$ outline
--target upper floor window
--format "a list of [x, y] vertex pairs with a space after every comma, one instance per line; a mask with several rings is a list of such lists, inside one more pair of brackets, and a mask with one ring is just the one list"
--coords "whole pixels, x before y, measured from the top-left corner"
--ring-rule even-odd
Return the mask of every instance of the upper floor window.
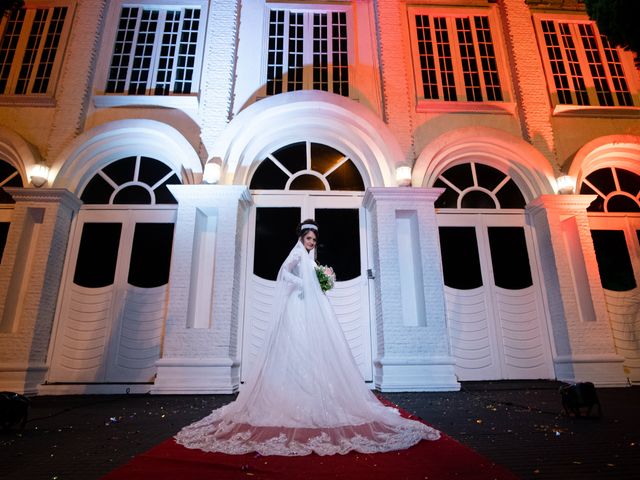
[[50, 6], [41, 8], [24, 8], [16, 10], [7, 18], [0, 19], [0, 94], [9, 95], [35, 95], [52, 96], [56, 76], [59, 70], [63, 55], [61, 50], [69, 30], [66, 20], [69, 15], [68, 6]]
[[505, 80], [496, 44], [500, 39], [495, 27], [497, 23], [491, 10], [437, 10], [426, 8], [413, 8], [410, 12], [414, 70], [418, 100], [426, 101], [463, 102], [503, 102], [508, 100], [508, 93], [504, 86]]
[[266, 72], [266, 94], [271, 95], [280, 93], [305, 89], [312, 89], [328, 91], [345, 96], [349, 96], [348, 14], [345, 10], [323, 11], [298, 11], [279, 9], [272, 9], [269, 14]]
[[552, 96], [554, 103], [562, 105], [621, 107], [636, 106], [637, 102], [631, 89], [625, 69], [633, 68], [629, 58], [625, 61], [625, 56], [631, 57], [620, 49], [611, 45], [605, 36], [600, 34], [594, 21], [581, 21], [562, 18], [541, 18], [536, 24]]
[[122, 6], [115, 36], [113, 49], [104, 93], [117, 94], [148, 95], [190, 94], [197, 91], [199, 71], [199, 49], [198, 38], [201, 33], [202, 25], [200, 7], [155, 6], [144, 5]]

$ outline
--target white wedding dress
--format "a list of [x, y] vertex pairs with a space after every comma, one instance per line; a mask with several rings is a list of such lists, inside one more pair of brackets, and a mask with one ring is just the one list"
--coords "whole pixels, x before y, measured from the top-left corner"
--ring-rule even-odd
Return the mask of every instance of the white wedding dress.
[[299, 241], [281, 267], [276, 284], [274, 313], [264, 346], [236, 401], [213, 411], [209, 416], [182, 429], [176, 436], [177, 442], [185, 447], [229, 454], [256, 452], [263, 455], [306, 455], [314, 452], [320, 455], [344, 454], [352, 450], [364, 453], [371, 453], [405, 449], [424, 439], [437, 440], [440, 436], [438, 431], [422, 423], [401, 417], [396, 409], [384, 406], [365, 385], [334, 312], [319, 285], [315, 272], [314, 251], [308, 252]]

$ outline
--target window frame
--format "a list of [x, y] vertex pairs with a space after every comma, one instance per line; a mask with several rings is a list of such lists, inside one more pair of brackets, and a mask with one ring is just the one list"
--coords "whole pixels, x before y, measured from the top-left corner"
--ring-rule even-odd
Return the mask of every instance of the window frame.
[[[612, 75], [606, 57], [604, 46], [599, 38], [601, 34], [595, 22], [582, 14], [533, 13], [533, 21], [537, 43], [543, 65], [547, 87], [554, 115], [600, 116], [621, 117], [637, 117], [640, 113], [640, 93], [639, 76], [633, 62], [633, 54], [619, 47], [611, 46], [618, 54], [621, 67], [623, 71], [623, 77], [626, 81], [633, 105], [629, 106], [618, 105], [615, 90], [610, 90], [616, 105], [600, 105], [595, 90], [593, 79], [582, 43], [576, 49], [576, 53], [581, 70], [590, 105], [568, 104], [560, 103], [555, 83], [548, 50], [545, 42], [542, 22], [551, 20], [556, 26], [561, 23], [570, 23], [571, 39], [582, 39], [580, 32], [575, 32], [578, 24], [590, 24], [594, 28], [595, 38], [605, 75], [608, 87], [613, 87]], [[572, 77], [570, 71], [566, 48], [561, 45], [560, 51], [563, 63], [570, 81]], [[573, 98], [577, 94], [573, 85], [569, 90]]]
[[[303, 87], [300, 91], [321, 91], [333, 94], [332, 80], [328, 80], [328, 90], [313, 89], [313, 29], [312, 14], [317, 13], [324, 13], [329, 15], [334, 12], [344, 12], [346, 16], [347, 38], [347, 70], [349, 95], [347, 96], [336, 93], [347, 98], [354, 98], [355, 74], [354, 62], [355, 58], [355, 27], [352, 8], [350, 4], [342, 3], [329, 4], [317, 3], [311, 4], [271, 2], [265, 2], [262, 42], [262, 53], [260, 77], [260, 90], [258, 98], [267, 98], [278, 94], [267, 94], [269, 42], [270, 38], [269, 31], [271, 11], [280, 10], [289, 12], [305, 14], [305, 22], [303, 40]], [[288, 47], [283, 53], [283, 89], [281, 93], [288, 93], [286, 86], [286, 75]], [[330, 60], [327, 65], [330, 72], [333, 64]], [[331, 22], [327, 22], [327, 28], [331, 29]], [[290, 25], [286, 22], [285, 29]], [[328, 37], [328, 42], [334, 37]], [[333, 51], [329, 49], [327, 55]], [[288, 32], [285, 38], [288, 39]]]
[[[26, 12], [25, 19], [29, 18], [28, 28], [22, 29], [16, 47], [16, 53], [12, 60], [6, 88], [12, 93], [0, 93], [0, 104], [24, 104], [43, 105], [47, 106], [54, 105], [54, 100], [57, 90], [61, 70], [66, 56], [67, 46], [73, 24], [75, 13], [75, 3], [70, 0], [39, 1], [27, 0], [23, 8]], [[45, 42], [40, 40], [28, 82], [28, 92], [23, 94], [16, 94], [15, 89], [18, 76], [23, 63], [26, 46], [36, 10], [53, 10], [57, 8], [67, 8], [54, 57], [48, 77], [47, 91], [43, 93], [30, 93], [42, 60], [42, 54]], [[5, 16], [0, 19], [0, 38], [3, 38], [10, 16]], [[52, 18], [48, 18], [46, 22], [47, 26], [47, 32]], [[46, 38], [40, 34], [39, 38]]]
[[[407, 25], [409, 37], [413, 78], [413, 84], [415, 91], [416, 113], [458, 112], [489, 113], [515, 114], [516, 108], [504, 39], [505, 39], [496, 5], [478, 6], [457, 6], [407, 5]], [[484, 100], [480, 101], [467, 101], [466, 97], [458, 40], [454, 36], [450, 36], [449, 44], [451, 48], [456, 92], [459, 98], [466, 99], [449, 101], [442, 98], [442, 86], [439, 67], [435, 70], [438, 77], [438, 85], [439, 99], [430, 99], [424, 98], [418, 44], [416, 15], [427, 16], [431, 19], [435, 17], [446, 17], [449, 28], [455, 18], [468, 18], [472, 20], [474, 16], [484, 16], [488, 17], [496, 68], [500, 84], [500, 89], [503, 99], [499, 101]], [[474, 26], [472, 32], [477, 61], [481, 58], [478, 49], [479, 45]], [[482, 96], [486, 96], [485, 82], [482, 72], [478, 70]], [[438, 53], [434, 51], [434, 58], [437, 63]]]
[[[93, 90], [93, 100], [96, 107], [139, 106], [159, 106], [182, 109], [197, 108], [204, 57], [204, 40], [207, 32], [208, 2], [203, 0], [194, 0], [190, 1], [178, 0], [171, 1], [165, 0], [142, 0], [134, 1], [119, 0], [110, 2], [109, 11], [106, 17], [103, 37], [101, 43]], [[107, 84], [109, 80], [109, 74], [122, 11], [123, 8], [135, 8], [159, 10], [163, 11], [192, 8], [200, 10], [200, 16], [194, 66], [191, 93], [185, 94], [172, 92], [167, 95], [154, 95], [153, 93], [141, 95], [131, 95], [126, 92], [118, 93], [107, 93]], [[150, 71], [154, 76], [158, 73], [156, 67], [159, 55], [161, 35], [157, 35], [155, 41], [153, 52], [153, 67]], [[139, 31], [139, 22], [136, 26], [136, 35]]]

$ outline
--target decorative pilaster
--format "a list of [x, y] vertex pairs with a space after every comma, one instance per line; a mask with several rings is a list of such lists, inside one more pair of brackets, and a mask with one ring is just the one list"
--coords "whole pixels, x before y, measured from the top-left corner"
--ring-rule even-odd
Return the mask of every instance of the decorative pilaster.
[[234, 393], [239, 387], [239, 362], [237, 349], [239, 332], [240, 284], [243, 254], [244, 230], [251, 198], [247, 187], [216, 185], [170, 185], [169, 188], [179, 204], [176, 221], [171, 265], [169, 299], [162, 359], [157, 362], [157, 378], [151, 393], [162, 394], [185, 393]]
[[4, 188], [16, 201], [13, 213], [5, 250], [0, 268], [0, 348], [0, 389], [35, 395], [48, 369], [47, 358], [72, 219], [79, 209], [81, 202], [76, 196], [64, 189]]
[[376, 387], [383, 391], [415, 391], [458, 390], [460, 386], [456, 379], [445, 317], [444, 284], [434, 203], [443, 190], [438, 188], [371, 188], [367, 190], [363, 204], [367, 211], [370, 228], [369, 237], [373, 252], [376, 338], [375, 379]]
[[553, 346], [553, 358], [556, 376], [560, 380], [572, 382], [590, 381], [598, 385], [616, 386], [627, 385], [622, 364], [623, 358], [616, 354], [597, 265], [586, 209], [595, 197], [590, 195], [543, 195], [529, 204], [527, 208], [536, 236], [549, 309]]

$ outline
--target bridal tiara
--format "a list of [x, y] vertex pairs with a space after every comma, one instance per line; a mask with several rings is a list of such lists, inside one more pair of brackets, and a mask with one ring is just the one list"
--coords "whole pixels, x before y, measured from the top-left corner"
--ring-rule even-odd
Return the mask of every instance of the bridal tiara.
[[301, 230], [310, 229], [317, 231], [318, 229], [319, 228], [315, 225], [311, 224], [303, 224], [300, 228]]

